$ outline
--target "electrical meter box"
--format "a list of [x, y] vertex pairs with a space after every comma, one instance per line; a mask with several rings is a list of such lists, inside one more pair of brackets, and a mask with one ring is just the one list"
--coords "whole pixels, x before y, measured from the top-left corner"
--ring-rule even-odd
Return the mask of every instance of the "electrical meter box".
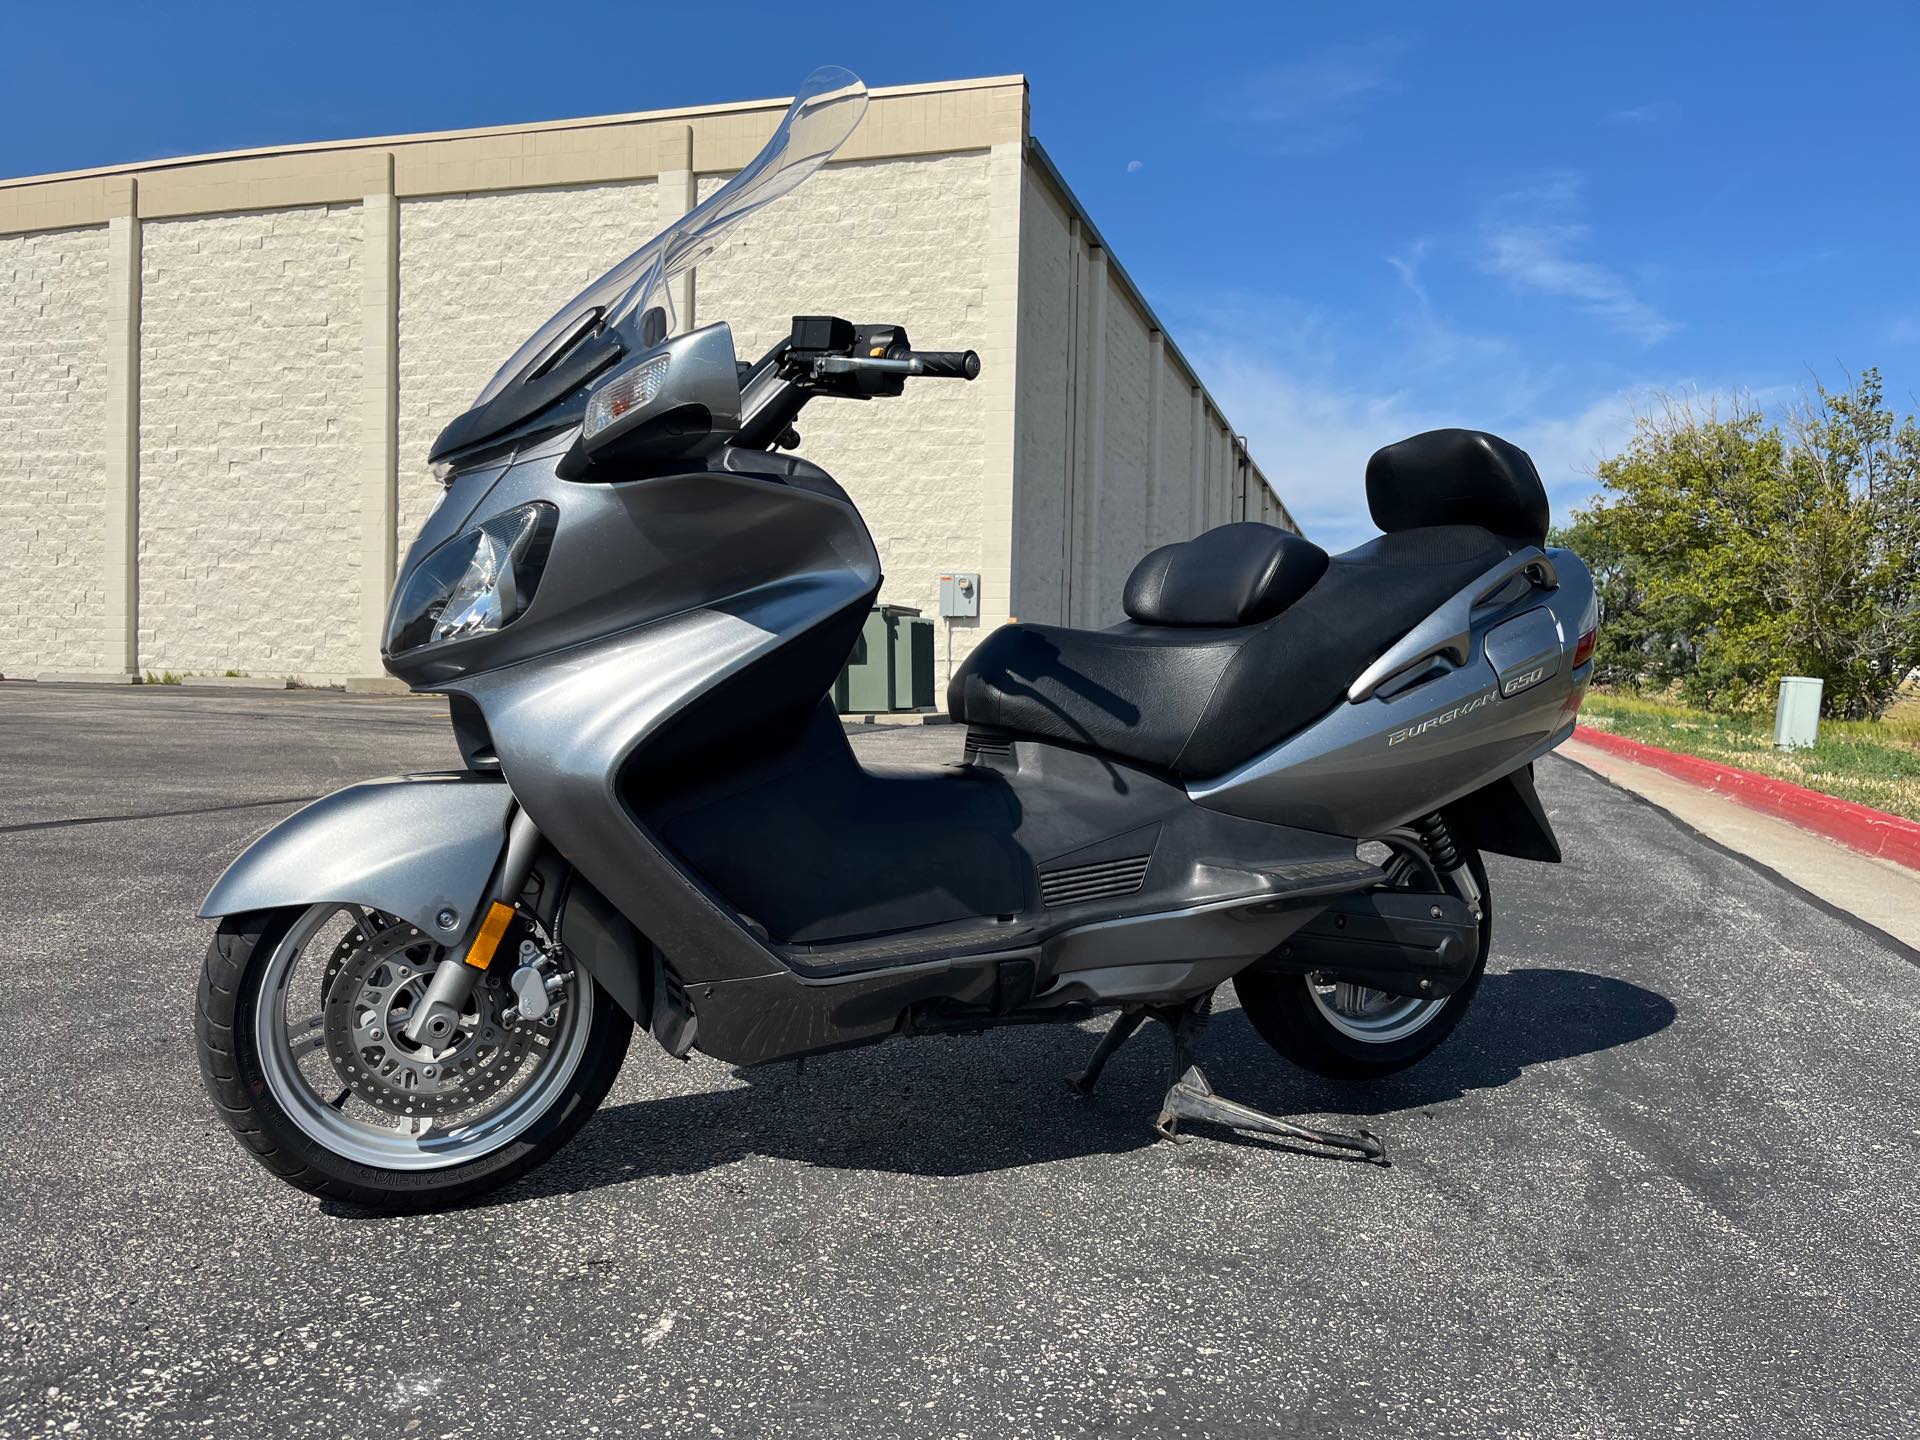
[[980, 576], [976, 573], [955, 573], [940, 575], [939, 615], [944, 618], [976, 618], [979, 614]]

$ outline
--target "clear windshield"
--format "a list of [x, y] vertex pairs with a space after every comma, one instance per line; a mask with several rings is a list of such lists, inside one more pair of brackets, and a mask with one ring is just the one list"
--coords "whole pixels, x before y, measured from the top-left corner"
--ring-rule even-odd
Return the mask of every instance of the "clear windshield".
[[868, 93], [859, 78], [843, 68], [828, 66], [811, 73], [764, 149], [722, 188], [588, 286], [544, 324], [513, 354], [476, 398], [475, 406], [483, 405], [546, 357], [547, 351], [570, 332], [590, 328], [582, 323], [590, 311], [602, 310], [601, 323], [613, 326], [655, 304], [666, 304], [666, 285], [715, 252], [731, 229], [754, 212], [791, 191], [820, 168], [849, 138], [865, 114]]

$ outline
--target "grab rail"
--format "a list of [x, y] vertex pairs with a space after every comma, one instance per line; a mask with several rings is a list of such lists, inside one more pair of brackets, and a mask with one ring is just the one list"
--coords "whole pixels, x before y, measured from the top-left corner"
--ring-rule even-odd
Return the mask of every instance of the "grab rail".
[[1457, 665], [1465, 665], [1471, 660], [1472, 622], [1476, 610], [1519, 575], [1527, 574], [1537, 588], [1549, 590], [1558, 587], [1558, 574], [1550, 558], [1538, 547], [1529, 547], [1506, 558], [1442, 603], [1411, 631], [1363, 671], [1348, 690], [1348, 700], [1356, 704], [1372, 697], [1384, 684], [1409, 668], [1442, 655], [1450, 655]]

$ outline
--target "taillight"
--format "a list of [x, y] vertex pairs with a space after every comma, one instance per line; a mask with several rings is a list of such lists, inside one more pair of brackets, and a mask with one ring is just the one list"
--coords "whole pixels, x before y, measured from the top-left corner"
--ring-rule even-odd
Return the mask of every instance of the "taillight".
[[1591, 658], [1597, 643], [1597, 626], [1585, 631], [1577, 640], [1572, 662], [1572, 668], [1577, 669]]

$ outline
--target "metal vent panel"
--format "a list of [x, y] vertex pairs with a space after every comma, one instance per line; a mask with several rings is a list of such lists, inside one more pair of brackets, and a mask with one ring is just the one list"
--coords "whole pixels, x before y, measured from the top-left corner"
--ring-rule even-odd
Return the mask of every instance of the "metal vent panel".
[[981, 733], [969, 728], [964, 743], [965, 756], [970, 759], [976, 756], [1009, 757], [1013, 755], [1013, 739], [1009, 736]]
[[1144, 885], [1151, 857], [1142, 855], [1099, 862], [1043, 873], [1040, 879], [1041, 901], [1048, 908], [1135, 893]]

